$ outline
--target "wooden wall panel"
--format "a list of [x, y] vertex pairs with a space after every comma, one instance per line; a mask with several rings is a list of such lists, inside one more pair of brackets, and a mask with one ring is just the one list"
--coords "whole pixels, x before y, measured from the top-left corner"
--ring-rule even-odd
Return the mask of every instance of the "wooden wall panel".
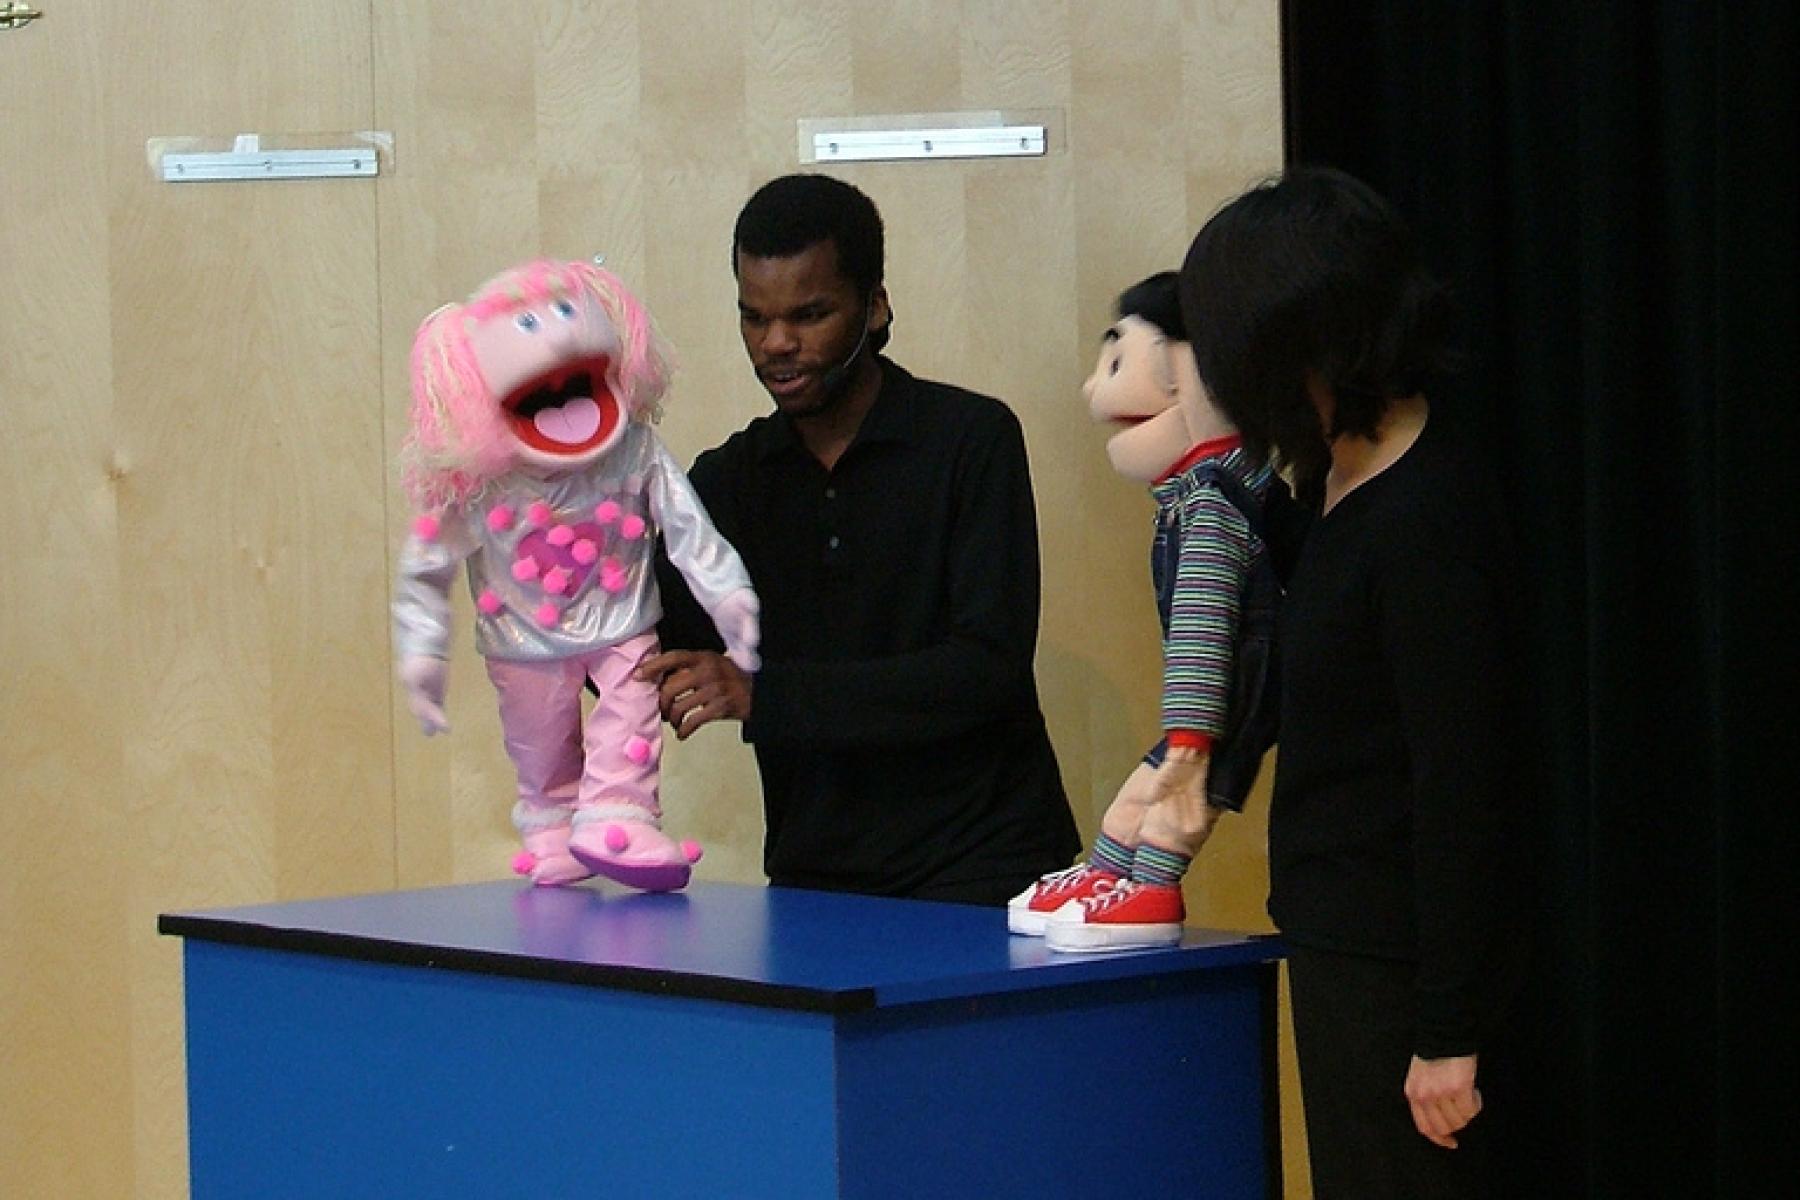
[[[507, 8], [402, 0], [223, 6], [198, 0], [61, 0], [29, 34], [0, 35], [0, 68], [43, 112], [0, 125], [6, 222], [0, 224], [0, 390], [15, 436], [0, 442], [0, 494], [17, 514], [0, 547], [23, 581], [0, 612], [0, 646], [16, 667], [0, 701], [0, 848], [16, 866], [0, 875], [0, 1159], [28, 1194], [177, 1196], [185, 1192], [177, 946], [154, 935], [154, 914], [171, 908], [501, 877], [512, 851], [511, 776], [461, 594], [447, 738], [423, 739], [391, 682], [386, 610], [392, 554], [408, 524], [392, 460], [405, 428], [408, 346], [422, 316], [523, 257], [603, 255], [649, 303], [680, 364], [661, 434], [683, 461], [768, 408], [738, 345], [727, 245], [735, 212], [755, 185], [795, 167], [799, 119], [982, 110], [1030, 111], [1051, 123], [1051, 154], [1032, 160], [861, 165], [837, 170], [876, 198], [888, 225], [895, 357], [916, 370], [1002, 395], [1024, 421], [1042, 520], [1046, 600], [1039, 666], [1044, 705], [1085, 833], [1155, 730], [1159, 654], [1147, 572], [1148, 500], [1111, 471], [1078, 396], [1117, 290], [1178, 257], [1216, 204], [1280, 163], [1278, 54], [1274, 0], [540, 0]], [[149, 177], [143, 141], [152, 135], [316, 132], [391, 130], [396, 148], [379, 181], [171, 187]], [[727, 727], [669, 748], [664, 789], [672, 826], [707, 843], [700, 879], [760, 881], [761, 813], [751, 754]], [[1266, 928], [1263, 805], [1219, 835], [1189, 883], [1194, 920]]]
[[[107, 272], [104, 74], [101, 31], [93, 20], [46, 22], [0, 37], [0, 72], [9, 119], [0, 120], [0, 402], [9, 434], [0, 440], [0, 562], [6, 585], [0, 604], [0, 653], [6, 666], [0, 698], [0, 1016], [0, 1190], [27, 1195], [124, 1195], [132, 1176], [132, 1071], [129, 878], [120, 868], [133, 841], [120, 737], [132, 718], [115, 685], [124, 646], [114, 627], [119, 601], [115, 494], [130, 466], [115, 441]], [[22, 99], [38, 119], [19, 119]]]
[[178, 945], [155, 934], [155, 914], [170, 909], [392, 887], [394, 883], [390, 747], [385, 689], [385, 506], [375, 324], [375, 185], [353, 181], [168, 185], [151, 178], [143, 152], [150, 136], [349, 132], [371, 126], [367, 6], [346, 0], [297, 6], [158, 2], [107, 6], [109, 225], [114, 408], [121, 454], [131, 463], [118, 502], [121, 660], [111, 678], [130, 717], [122, 744], [133, 843], [113, 869], [128, 872], [136, 1177], [144, 1194], [179, 1194], [185, 1166]]
[[346, 0], [297, 6], [75, 1], [0, 42], [10, 113], [5, 125], [6, 315], [0, 358], [7, 413], [24, 415], [30, 437], [6, 440], [4, 469], [15, 514], [48, 508], [48, 518], [8, 523], [6, 560], [22, 572], [0, 619], [0, 642], [10, 657], [3, 748], [5, 895], [3, 1188], [9, 1195], [184, 1195], [186, 1166], [178, 946], [155, 935], [155, 914], [171, 908], [393, 886], [393, 812], [386, 696], [383, 448], [374, 331], [374, 184], [163, 185], [150, 175], [145, 141], [153, 136], [352, 131], [370, 127], [367, 4]]

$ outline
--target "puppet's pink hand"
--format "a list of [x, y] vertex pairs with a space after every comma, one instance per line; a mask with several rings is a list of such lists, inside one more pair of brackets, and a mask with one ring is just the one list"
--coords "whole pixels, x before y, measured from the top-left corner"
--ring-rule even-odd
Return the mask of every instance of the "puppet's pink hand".
[[400, 670], [400, 679], [407, 692], [409, 709], [427, 736], [448, 731], [447, 717], [442, 706], [447, 684], [447, 665], [443, 659], [415, 654], [403, 660]]
[[760, 666], [758, 647], [760, 639], [759, 600], [752, 589], [742, 588], [725, 596], [711, 614], [714, 622], [726, 646], [726, 656], [742, 670], [754, 674]]

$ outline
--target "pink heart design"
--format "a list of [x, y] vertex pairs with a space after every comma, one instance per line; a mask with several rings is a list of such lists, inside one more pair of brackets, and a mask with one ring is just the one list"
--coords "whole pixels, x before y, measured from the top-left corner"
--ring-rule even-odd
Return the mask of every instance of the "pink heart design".
[[539, 529], [527, 533], [519, 542], [515, 550], [514, 562], [529, 560], [537, 563], [539, 578], [559, 569], [567, 581], [560, 594], [571, 597], [581, 593], [595, 572], [594, 560], [584, 563], [573, 548], [584, 540], [599, 544], [605, 537], [605, 531], [591, 521], [572, 525], [576, 539], [573, 545], [555, 545], [548, 531]]

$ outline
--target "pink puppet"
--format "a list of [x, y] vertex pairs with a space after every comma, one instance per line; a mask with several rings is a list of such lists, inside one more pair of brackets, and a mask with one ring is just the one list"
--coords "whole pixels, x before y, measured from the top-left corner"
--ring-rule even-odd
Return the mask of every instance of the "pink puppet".
[[[422, 322], [412, 352], [412, 427], [403, 452], [404, 486], [418, 514], [402, 554], [393, 613], [400, 674], [412, 712], [428, 735], [448, 729], [443, 704], [451, 627], [449, 592], [459, 565], [465, 566], [475, 605], [475, 640], [497, 692], [504, 740], [519, 782], [512, 818], [525, 846], [513, 867], [539, 885], [568, 884], [596, 874], [649, 891], [684, 887], [701, 849], [663, 834], [658, 790], [661, 737], [656, 687], [632, 679], [635, 666], [658, 649], [655, 628], [662, 611], [653, 569], [658, 534], [741, 668], [757, 669], [758, 602], [739, 556], [715, 529], [687, 479], [652, 430], [669, 374], [668, 358], [644, 308], [610, 272], [584, 262], [536, 261], [506, 272], [483, 285], [467, 302], [441, 307]], [[584, 722], [580, 694], [590, 680], [598, 697]]]

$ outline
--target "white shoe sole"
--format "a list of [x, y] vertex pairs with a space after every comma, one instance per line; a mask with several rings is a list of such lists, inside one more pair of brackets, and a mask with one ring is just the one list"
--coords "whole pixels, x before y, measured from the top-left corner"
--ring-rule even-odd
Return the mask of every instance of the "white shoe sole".
[[1047, 924], [1046, 938], [1049, 949], [1065, 952], [1093, 952], [1111, 950], [1166, 947], [1179, 943], [1183, 935], [1183, 926], [1176, 924], [1162, 924], [1092, 925], [1081, 923], [1052, 922]]
[[1012, 934], [1031, 937], [1045, 937], [1050, 914], [1009, 908], [1008, 919], [1009, 930]]

